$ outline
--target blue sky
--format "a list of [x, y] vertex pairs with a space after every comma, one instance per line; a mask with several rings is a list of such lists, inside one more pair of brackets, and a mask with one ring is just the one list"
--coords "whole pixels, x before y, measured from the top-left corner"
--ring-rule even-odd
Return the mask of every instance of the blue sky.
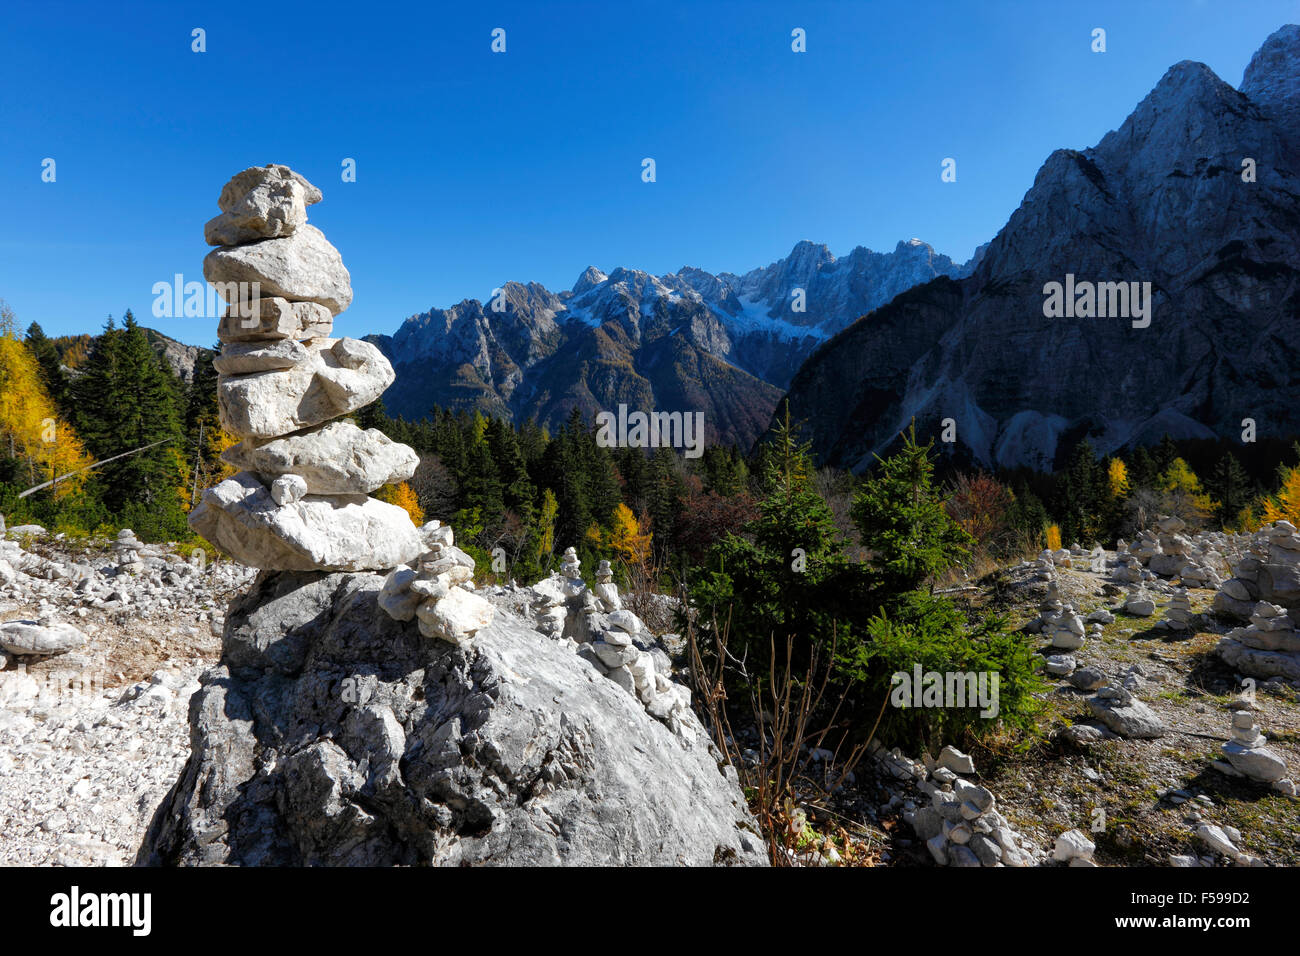
[[[335, 322], [338, 334], [393, 332], [407, 315], [477, 297], [510, 279], [568, 289], [587, 264], [668, 272], [686, 265], [739, 272], [781, 258], [800, 238], [824, 242], [839, 256], [859, 244], [883, 251], [915, 235], [960, 261], [1000, 229], [1054, 147], [1088, 147], [1119, 124], [1173, 62], [1200, 59], [1235, 86], [1254, 49], [1282, 23], [1300, 21], [1298, 0], [1195, 0], [765, 3], [353, 3], [6, 3], [0, 14], [0, 289], [23, 327], [38, 320], [50, 335], [92, 331], [130, 307], [143, 322], [184, 341], [206, 345], [216, 337], [214, 320], [152, 317], [153, 285], [178, 273], [200, 280], [204, 228], [224, 181], [246, 166], [286, 162], [321, 187], [326, 198], [308, 214], [340, 250], [353, 278], [354, 305]], [[939, 179], [944, 157], [957, 159], [957, 183]], [[657, 183], [641, 182], [642, 158], [656, 159]], [[1094, 27], [1107, 30], [1107, 53], [1090, 51]], [[506, 29], [506, 53], [491, 53], [491, 30]], [[791, 52], [791, 30], [806, 30], [807, 53]], [[191, 29], [205, 29], [207, 52], [191, 52]], [[341, 162], [356, 159], [357, 182], [341, 183]], [[44, 158], [56, 159], [56, 182], [41, 182]]]

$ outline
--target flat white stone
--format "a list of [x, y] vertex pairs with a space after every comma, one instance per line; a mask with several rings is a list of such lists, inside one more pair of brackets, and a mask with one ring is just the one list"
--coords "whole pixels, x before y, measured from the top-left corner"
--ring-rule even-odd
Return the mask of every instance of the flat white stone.
[[[419, 457], [412, 448], [393, 441], [377, 429], [362, 429], [349, 421], [331, 421], [320, 427], [260, 443], [247, 439], [225, 450], [221, 459], [241, 469], [252, 471], [268, 481], [285, 474], [299, 475], [305, 482], [308, 494], [346, 494], [369, 493], [385, 485], [409, 480], [419, 465]], [[451, 528], [444, 527], [420, 532], [427, 548], [435, 541], [451, 545]]]
[[308, 496], [289, 504], [277, 505], [267, 487], [246, 471], [207, 490], [189, 518], [190, 527], [210, 542], [247, 566], [279, 570], [384, 570], [408, 563], [421, 553], [421, 541], [407, 513], [399, 507], [362, 496]]

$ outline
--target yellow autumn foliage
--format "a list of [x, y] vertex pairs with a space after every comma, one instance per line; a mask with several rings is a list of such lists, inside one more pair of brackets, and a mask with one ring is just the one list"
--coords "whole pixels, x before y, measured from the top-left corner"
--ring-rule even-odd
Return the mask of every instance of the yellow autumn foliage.
[[[9, 327], [0, 336], [0, 439], [4, 444], [3, 453], [26, 462], [26, 478], [34, 485], [85, 467], [92, 461], [70, 425], [58, 419], [54, 406], [42, 383], [35, 358]], [[87, 476], [83, 472], [59, 482], [54, 487], [54, 495], [60, 498], [79, 491]]]
[[1113, 458], [1110, 462], [1107, 475], [1109, 496], [1113, 499], [1121, 499], [1127, 496], [1130, 486], [1127, 467], [1124, 461], [1119, 458]]
[[1174, 459], [1159, 479], [1160, 487], [1164, 494], [1162, 503], [1169, 513], [1188, 520], [1205, 520], [1218, 506], [1203, 489], [1198, 477], [1192, 470], [1185, 460], [1180, 457]]
[[424, 513], [418, 502], [418, 497], [407, 482], [385, 485], [375, 492], [375, 497], [390, 504], [403, 508], [408, 514], [412, 522], [418, 527], [424, 525]]
[[1300, 527], [1300, 467], [1284, 469], [1282, 485], [1278, 492], [1264, 500], [1260, 525], [1269, 524], [1279, 520], [1286, 520]]
[[651, 553], [652, 535], [644, 525], [649, 522], [639, 522], [632, 510], [626, 505], [621, 503], [615, 508], [611, 518], [611, 529], [606, 541], [606, 546], [613, 551], [629, 566], [642, 567], [648, 560]]
[[1047, 527], [1045, 532], [1046, 542], [1046, 549], [1054, 551], [1058, 550], [1062, 547], [1061, 542], [1061, 531], [1058, 525], [1052, 524]]

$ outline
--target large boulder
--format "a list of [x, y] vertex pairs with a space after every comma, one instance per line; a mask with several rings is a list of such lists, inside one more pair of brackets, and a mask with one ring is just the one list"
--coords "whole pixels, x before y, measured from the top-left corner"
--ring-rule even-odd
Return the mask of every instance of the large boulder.
[[303, 223], [291, 235], [232, 246], [223, 246], [213, 250], [204, 258], [204, 275], [209, 283], [259, 283], [259, 295], [283, 297], [288, 300], [316, 302], [328, 308], [334, 316], [345, 310], [352, 300], [350, 276], [338, 251], [316, 227]]
[[421, 553], [422, 545], [416, 528], [403, 508], [360, 495], [332, 496], [308, 495], [298, 500], [275, 501], [269, 488], [248, 472], [242, 472], [207, 490], [189, 518], [190, 527], [217, 547], [249, 567], [282, 570], [386, 570], [411, 561]]
[[261, 444], [246, 439], [222, 452], [222, 459], [241, 469], [256, 472], [268, 481], [285, 474], [298, 475], [305, 479], [310, 494], [350, 494], [371, 492], [386, 484], [403, 482], [412, 476], [419, 463], [419, 456], [408, 446], [395, 442], [378, 429], [362, 429], [349, 421], [339, 420], [310, 431], [283, 437]]
[[396, 621], [377, 606], [381, 575], [265, 572], [228, 610], [222, 658], [190, 703], [192, 754], [178, 782], [158, 809], [137, 857], [143, 864], [334, 865], [656, 865], [763, 864], [767, 856], [733, 774], [722, 762], [693, 714], [685, 716], [686, 731], [677, 735], [575, 653], [502, 612], [465, 647], [421, 636], [416, 621]]
[[1240, 673], [1266, 679], [1276, 677], [1294, 681], [1300, 679], [1300, 653], [1253, 647], [1230, 637], [1224, 637], [1214, 650], [1224, 662]]
[[223, 427], [240, 437], [271, 438], [323, 423], [358, 410], [378, 398], [394, 379], [392, 367], [379, 350], [369, 343], [350, 338], [310, 340], [302, 346], [305, 356], [295, 367], [220, 377], [218, 388], [218, 406]]

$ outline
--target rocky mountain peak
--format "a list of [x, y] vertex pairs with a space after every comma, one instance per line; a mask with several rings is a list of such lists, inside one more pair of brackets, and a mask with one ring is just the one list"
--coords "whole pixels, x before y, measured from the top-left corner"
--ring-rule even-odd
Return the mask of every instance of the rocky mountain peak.
[[1300, 24], [1286, 24], [1270, 35], [1252, 58], [1245, 71], [1240, 90], [1267, 111], [1294, 136], [1300, 134]]
[[[868, 466], [914, 418], [921, 429], [953, 418], [964, 454], [984, 464], [1052, 469], [1060, 452], [1084, 434], [1099, 453], [1159, 441], [1161, 436], [1211, 438], [1235, 434], [1246, 408], [1276, 436], [1295, 429], [1295, 381], [1277, 373], [1294, 367], [1295, 284], [1300, 276], [1300, 254], [1293, 239], [1300, 223], [1295, 111], [1300, 30], [1291, 27], [1270, 36], [1248, 69], [1242, 92], [1234, 89], [1203, 64], [1187, 60], [1173, 65], [1124, 122], [1092, 148], [1055, 150], [970, 277], [959, 284], [938, 278], [903, 293], [813, 354], [793, 379], [789, 395], [792, 414], [809, 422], [815, 447], [823, 462], [853, 468]], [[1108, 312], [1073, 321], [1045, 320], [1044, 285], [1070, 276], [1148, 295], [1139, 315], [1117, 299]], [[1258, 179], [1242, 179], [1245, 158], [1258, 162]], [[915, 247], [906, 243], [895, 251], [912, 259]]]
[[571, 291], [576, 295], [581, 295], [608, 279], [607, 275], [595, 266], [588, 266], [574, 284]]
[[590, 265], [569, 290], [555, 294], [536, 284], [503, 283], [504, 311], [499, 314], [476, 302], [410, 317], [396, 334], [379, 342], [396, 367], [398, 380], [384, 398], [389, 411], [419, 418], [434, 404], [561, 424], [576, 405], [589, 414], [629, 399], [653, 408], [677, 399], [657, 396], [699, 395], [712, 429], [710, 439], [747, 446], [760, 434], [779, 395], [805, 357], [832, 334], [907, 289], [940, 275], [963, 275], [962, 268], [920, 240], [903, 241], [893, 253], [877, 253], [860, 246], [838, 260], [825, 244], [804, 240], [795, 244], [789, 256], [740, 276], [687, 266], [662, 277], [621, 265], [607, 273]]

